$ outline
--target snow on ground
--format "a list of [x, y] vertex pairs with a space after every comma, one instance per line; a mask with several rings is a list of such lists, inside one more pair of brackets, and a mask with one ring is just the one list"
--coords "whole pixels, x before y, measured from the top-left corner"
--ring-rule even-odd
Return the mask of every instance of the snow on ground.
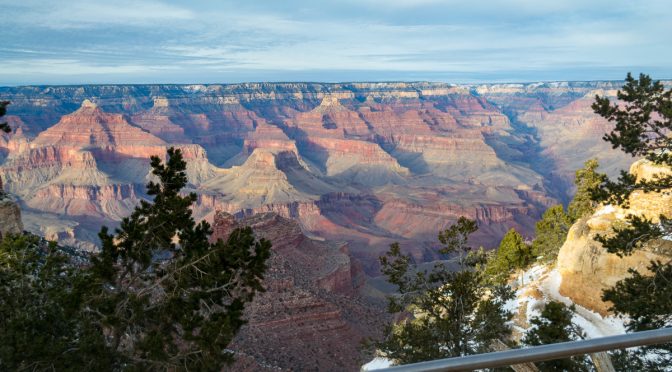
[[[523, 283], [518, 280], [513, 284], [518, 287], [521, 283], [525, 285], [516, 290], [517, 297], [510, 306], [509, 309], [513, 311], [517, 311], [522, 303], [527, 302], [526, 314], [528, 323], [531, 318], [539, 315], [544, 303], [553, 300], [561, 302], [569, 306], [573, 304], [571, 299], [560, 294], [559, 290], [562, 280], [560, 273], [555, 269], [550, 269], [544, 266], [534, 266], [522, 275], [524, 279]], [[582, 328], [586, 334], [586, 338], [594, 338], [622, 334], [626, 333], [625, 325], [626, 319], [614, 316], [603, 317], [599, 314], [583, 307], [579, 305], [575, 305], [575, 314], [573, 318], [573, 322]], [[543, 300], [539, 300], [529, 297], [523, 296], [531, 287], [535, 287], [540, 291], [543, 296]]]
[[370, 371], [379, 369], [388, 368], [392, 366], [392, 361], [386, 358], [382, 357], [377, 357], [372, 360], [366, 364], [361, 367], [361, 371]]
[[[602, 337], [627, 333], [624, 324], [627, 319], [611, 316], [603, 317], [599, 314], [595, 312], [578, 305], [575, 305], [576, 310], [573, 322], [583, 328], [586, 333], [588, 338]], [[559, 294], [559, 288], [562, 281], [562, 277], [558, 271], [555, 269], [548, 274], [548, 279], [541, 283], [542, 292], [548, 295], [552, 299], [563, 302], [567, 305], [572, 305], [572, 300]]]
[[[560, 294], [559, 290], [562, 278], [558, 270], [542, 265], [536, 265], [527, 270], [516, 278], [512, 284], [516, 291], [516, 297], [505, 304], [505, 309], [515, 314], [519, 314], [524, 306], [525, 321], [528, 325], [533, 317], [540, 315], [545, 303], [553, 300], [561, 302], [569, 306], [573, 304], [571, 299]], [[626, 319], [613, 316], [602, 317], [600, 314], [575, 304], [575, 313], [572, 321], [582, 328], [587, 339], [622, 334], [626, 333], [625, 325]], [[362, 367], [362, 371], [370, 371], [385, 368], [392, 366], [392, 362], [388, 359], [381, 357], [377, 357]], [[513, 323], [514, 329], [521, 334], [527, 330], [521, 325]], [[536, 288], [543, 298], [534, 297], [530, 294], [535, 292]]]

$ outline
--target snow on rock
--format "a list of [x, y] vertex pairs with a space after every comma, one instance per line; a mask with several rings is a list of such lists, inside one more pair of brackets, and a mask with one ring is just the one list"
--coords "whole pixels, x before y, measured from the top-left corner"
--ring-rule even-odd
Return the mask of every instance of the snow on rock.
[[[559, 301], [569, 306], [573, 304], [570, 298], [561, 295], [559, 289], [562, 282], [562, 277], [558, 271], [542, 265], [537, 265], [527, 270], [512, 283], [516, 291], [516, 298], [506, 304], [507, 310], [514, 311], [514, 329], [521, 335], [529, 327], [529, 323], [532, 318], [539, 315], [545, 304], [550, 301]], [[582, 306], [575, 305], [575, 313], [572, 321], [583, 329], [587, 338], [595, 338], [626, 333], [625, 323], [628, 319], [612, 316], [603, 316]]]
[[617, 211], [616, 207], [610, 204], [609, 204], [598, 209], [593, 215], [593, 217], [595, 217], [605, 215], [612, 213], [614, 213]]
[[[624, 322], [627, 320], [613, 316], [603, 316], [580, 305], [575, 305], [576, 310], [573, 322], [583, 328], [589, 338], [601, 337], [626, 333]], [[547, 280], [542, 282], [542, 292], [547, 293], [551, 299], [562, 302], [569, 306], [572, 305], [572, 300], [560, 294], [559, 290], [562, 280], [560, 273], [555, 269], [549, 273]]]
[[[562, 281], [562, 277], [557, 269], [542, 265], [535, 265], [516, 277], [511, 284], [515, 290], [515, 298], [509, 301], [504, 305], [505, 309], [513, 313], [514, 317], [511, 323], [514, 331], [514, 337], [520, 340], [529, 328], [531, 319], [536, 316], [540, 316], [545, 304], [551, 301], [559, 301], [569, 306], [573, 304], [570, 298], [560, 294], [560, 288]], [[572, 321], [583, 329], [586, 339], [603, 337], [626, 333], [625, 323], [628, 319], [612, 316], [603, 316], [582, 306], [575, 304], [575, 312]], [[368, 371], [385, 368], [392, 366], [392, 361], [382, 357], [377, 357], [362, 367], [361, 371]]]
[[369, 371], [381, 369], [386, 368], [388, 368], [392, 366], [392, 361], [386, 358], [382, 357], [377, 357], [372, 360], [361, 367], [361, 371]]

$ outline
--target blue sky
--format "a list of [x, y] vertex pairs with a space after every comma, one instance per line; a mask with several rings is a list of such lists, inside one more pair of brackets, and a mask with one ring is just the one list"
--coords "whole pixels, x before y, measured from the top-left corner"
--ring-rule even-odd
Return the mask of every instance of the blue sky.
[[252, 81], [370, 81], [421, 80], [455, 82], [494, 82], [622, 79], [628, 71], [649, 73], [656, 78], [672, 78], [672, 5], [669, 0], [469, 0], [249, 0], [245, 1], [97, 0], [74, 1], [0, 0], [0, 8], [3, 12], [0, 48], [0, 85], [131, 83], [222, 83]]

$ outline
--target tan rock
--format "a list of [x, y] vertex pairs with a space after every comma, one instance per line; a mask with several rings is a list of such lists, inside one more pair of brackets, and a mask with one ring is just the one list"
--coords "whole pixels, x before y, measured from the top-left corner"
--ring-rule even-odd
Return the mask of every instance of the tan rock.
[[93, 102], [88, 99], [85, 99], [82, 103], [81, 107], [84, 108], [96, 108], [98, 107], [96, 103]]
[[[569, 231], [567, 238], [558, 255], [557, 267], [562, 277], [560, 293], [580, 305], [605, 315], [612, 304], [601, 301], [602, 291], [612, 287], [619, 281], [629, 276], [628, 270], [631, 268], [646, 274], [650, 260], [668, 261], [672, 252], [672, 242], [661, 240], [653, 242], [644, 250], [637, 250], [631, 255], [622, 257], [609, 253], [594, 239], [597, 234], [608, 234], [615, 224], [624, 223], [627, 214], [633, 214], [657, 220], [660, 215], [672, 216], [672, 196], [668, 193], [637, 193], [630, 195], [630, 209], [623, 209], [609, 205], [600, 207], [592, 216], [577, 221]], [[633, 164], [631, 171], [639, 177], [661, 171], [646, 161], [639, 161]]]

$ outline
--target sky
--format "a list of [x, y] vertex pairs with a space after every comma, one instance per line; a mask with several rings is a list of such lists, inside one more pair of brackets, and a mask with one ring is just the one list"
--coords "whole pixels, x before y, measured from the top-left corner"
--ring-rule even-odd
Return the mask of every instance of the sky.
[[583, 80], [622, 80], [628, 72], [644, 72], [660, 79], [672, 78], [672, 7], [670, 0], [257, 0], [232, 1], [226, 0], [85, 0], [0, 0], [0, 86], [64, 84], [223, 83], [274, 81], [346, 82], [351, 81], [436, 81], [457, 83]]

